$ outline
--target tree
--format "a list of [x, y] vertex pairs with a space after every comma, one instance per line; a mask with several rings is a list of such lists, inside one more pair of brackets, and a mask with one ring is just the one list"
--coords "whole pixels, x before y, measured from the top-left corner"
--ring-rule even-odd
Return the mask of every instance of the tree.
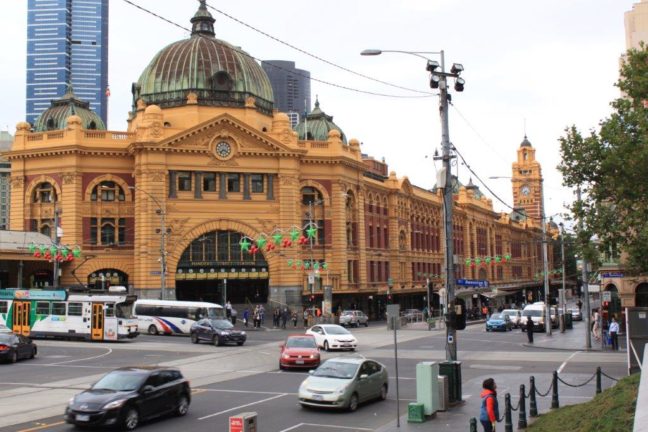
[[592, 236], [597, 236], [599, 252], [617, 254], [621, 249], [627, 256], [627, 270], [637, 272], [648, 272], [648, 48], [642, 44], [640, 49], [630, 49], [623, 60], [620, 78], [616, 85], [624, 95], [611, 103], [613, 111], [610, 117], [601, 121], [598, 130], [592, 130], [585, 138], [574, 125], [566, 129], [564, 136], [560, 138], [562, 161], [558, 167], [562, 174], [564, 184], [571, 187], [580, 187], [583, 192], [583, 200], [570, 206], [574, 217], [584, 222], [584, 229], [578, 233], [578, 244], [586, 244]]

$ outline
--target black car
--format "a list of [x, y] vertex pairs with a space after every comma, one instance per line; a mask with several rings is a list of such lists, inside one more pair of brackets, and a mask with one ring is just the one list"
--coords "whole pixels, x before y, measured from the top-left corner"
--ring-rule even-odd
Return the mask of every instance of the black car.
[[33, 343], [31, 339], [21, 335], [17, 335], [11, 332], [5, 333], [0, 333], [0, 360], [7, 362], [14, 363], [20, 359], [33, 359], [37, 354], [37, 346]]
[[65, 412], [65, 421], [81, 427], [98, 426], [107, 426], [116, 427], [122, 430], [134, 430], [141, 421], [168, 414], [183, 416], [188, 412], [191, 399], [191, 392], [189, 383], [177, 369], [157, 367], [151, 367], [127, 367], [114, 370], [103, 377], [89, 389], [75, 396], [70, 400]]
[[244, 344], [247, 338], [245, 331], [240, 331], [236, 330], [230, 321], [223, 319], [203, 319], [193, 324], [190, 331], [191, 335], [191, 341], [196, 344], [201, 341], [208, 341], [216, 345], [220, 346], [227, 343], [235, 343], [240, 346]]

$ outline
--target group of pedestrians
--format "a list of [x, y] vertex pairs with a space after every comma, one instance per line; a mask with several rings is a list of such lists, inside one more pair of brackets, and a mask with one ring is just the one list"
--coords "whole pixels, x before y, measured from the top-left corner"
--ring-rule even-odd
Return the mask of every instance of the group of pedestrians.
[[273, 328], [279, 328], [286, 329], [288, 321], [292, 321], [293, 327], [297, 327], [298, 317], [297, 312], [292, 312], [286, 307], [284, 307], [283, 310], [280, 308], [275, 308], [273, 312]]
[[612, 350], [619, 350], [618, 339], [618, 334], [620, 330], [619, 324], [616, 319], [616, 317], [612, 317], [609, 323], [601, 317], [598, 311], [595, 311], [592, 320], [592, 334], [597, 343], [602, 341], [606, 344], [611, 346]]

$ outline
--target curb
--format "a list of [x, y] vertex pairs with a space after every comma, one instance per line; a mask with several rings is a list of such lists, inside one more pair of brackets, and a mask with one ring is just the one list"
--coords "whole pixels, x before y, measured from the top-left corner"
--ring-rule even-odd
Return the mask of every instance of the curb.
[[583, 349], [575, 348], [568, 348], [556, 347], [544, 346], [526, 343], [520, 344], [525, 347], [542, 349], [559, 351], [572, 352], [576, 351], [587, 352], [592, 352], [606, 354], [627, 353], [627, 350], [620, 349], [617, 351], [606, 351], [598, 349], [593, 349], [581, 348]]

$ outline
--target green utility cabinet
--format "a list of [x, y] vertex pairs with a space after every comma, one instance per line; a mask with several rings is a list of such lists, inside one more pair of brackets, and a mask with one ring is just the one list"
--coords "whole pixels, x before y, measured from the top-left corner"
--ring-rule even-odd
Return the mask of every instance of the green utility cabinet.
[[429, 416], [435, 414], [439, 409], [439, 390], [438, 386], [439, 364], [436, 362], [419, 362], [416, 367], [416, 380], [417, 402], [424, 405], [424, 415]]
[[439, 375], [446, 376], [448, 377], [449, 396], [449, 403], [451, 404], [460, 402], [462, 399], [462, 387], [461, 366], [461, 362], [457, 361], [447, 361], [439, 363]]

